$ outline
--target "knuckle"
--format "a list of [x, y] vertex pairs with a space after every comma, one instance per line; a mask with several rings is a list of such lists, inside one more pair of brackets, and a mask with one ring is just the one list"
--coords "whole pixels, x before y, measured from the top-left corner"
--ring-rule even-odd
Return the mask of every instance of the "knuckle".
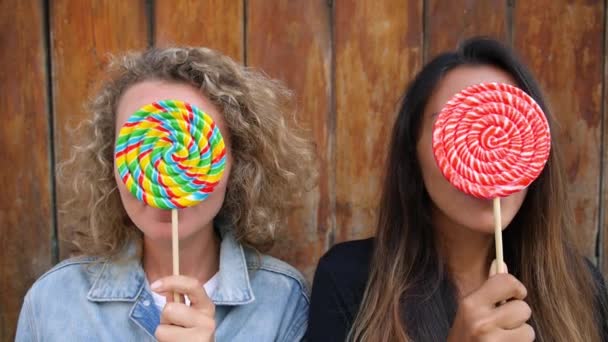
[[166, 335], [167, 333], [165, 328], [163, 325], [159, 325], [156, 330], [154, 336], [155, 334], [155, 338], [160, 342], [166, 340]]
[[163, 309], [162, 313], [161, 311], [161, 321], [168, 321], [169, 319], [169, 314], [168, 314], [166, 309]]
[[513, 275], [509, 274], [500, 275], [502, 276], [502, 277], [501, 281], [505, 283], [507, 286], [515, 288], [516, 287], [519, 285], [519, 281]]
[[535, 332], [531, 325], [527, 324], [525, 324], [524, 327], [524, 332], [525, 336], [524, 336], [526, 340], [530, 341], [534, 341], [536, 337]]
[[507, 276], [506, 274], [505, 280], [504, 280], [509, 287], [514, 289], [515, 293], [519, 296], [524, 297], [527, 295], [527, 290], [525, 286], [516, 278], [512, 275], [508, 274]]
[[173, 313], [175, 310], [175, 303], [171, 302], [167, 303], [166, 302], [164, 309], [163, 308], [163, 313], [168, 315]]
[[216, 327], [216, 323], [214, 319], [210, 319], [206, 320], [206, 327], [211, 331], [215, 331]]
[[527, 288], [520, 282], [519, 281], [519, 286], [518, 291], [522, 298], [525, 298], [527, 295]]
[[476, 305], [472, 299], [468, 297], [463, 299], [460, 305], [465, 314], [470, 312], [474, 310], [476, 306]]
[[475, 337], [481, 337], [489, 333], [492, 329], [492, 325], [490, 320], [486, 318], [482, 318], [475, 321], [471, 324], [471, 335]]
[[199, 317], [201, 318], [197, 319], [197, 323], [196, 326], [203, 331], [212, 332], [214, 332], [216, 328], [216, 323], [214, 319], [204, 316], [206, 317]]
[[186, 288], [191, 292], [197, 291], [198, 289], [202, 288], [202, 284], [196, 279], [191, 278], [186, 285]]
[[526, 320], [530, 319], [530, 318], [532, 314], [532, 310], [529, 305], [525, 302], [522, 301], [522, 310], [526, 319]]

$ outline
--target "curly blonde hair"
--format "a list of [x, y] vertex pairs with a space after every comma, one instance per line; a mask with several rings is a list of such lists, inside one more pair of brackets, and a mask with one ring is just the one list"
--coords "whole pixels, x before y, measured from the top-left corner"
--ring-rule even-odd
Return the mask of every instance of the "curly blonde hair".
[[230, 224], [239, 242], [261, 251], [269, 250], [274, 243], [277, 229], [291, 200], [313, 186], [317, 173], [312, 145], [295, 126], [287, 123], [295, 116], [285, 116], [290, 112], [292, 95], [280, 82], [268, 78], [260, 73], [242, 66], [222, 54], [206, 48], [190, 47], [174, 47], [161, 49], [152, 49], [139, 53], [129, 53], [113, 59], [107, 79], [89, 105], [92, 118], [84, 123], [83, 143], [75, 146], [71, 158], [59, 167], [60, 180], [72, 196], [65, 206], [62, 219], [72, 233], [72, 242], [81, 254], [112, 257], [131, 241], [141, 241], [141, 234], [128, 217], [119, 197], [113, 172], [117, 102], [128, 88], [145, 80], [180, 82], [194, 86], [220, 109], [229, 131], [233, 164], [224, 202], [217, 217]]

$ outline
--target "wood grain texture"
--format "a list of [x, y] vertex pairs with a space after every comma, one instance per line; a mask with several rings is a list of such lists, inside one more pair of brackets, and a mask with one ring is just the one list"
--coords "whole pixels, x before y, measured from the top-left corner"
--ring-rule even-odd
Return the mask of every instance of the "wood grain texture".
[[298, 122], [310, 132], [316, 146], [320, 173], [318, 186], [304, 198], [291, 214], [287, 225], [280, 235], [279, 241], [272, 253], [297, 267], [311, 279], [319, 258], [328, 247], [328, 234], [333, 231], [333, 203], [332, 152], [331, 81], [331, 38], [330, 23], [331, 9], [325, 0], [297, 1], [281, 0], [272, 2], [261, 0], [248, 2], [247, 54], [249, 66], [260, 68], [270, 76], [284, 81], [295, 93]]
[[454, 49], [461, 40], [478, 35], [488, 36], [505, 42], [507, 38], [507, 0], [487, 0], [481, 1], [459, 0], [425, 0], [427, 5], [427, 19], [425, 35], [425, 45], [427, 60], [441, 52]]
[[567, 1], [539, 0], [537, 1], [517, 1], [514, 8], [513, 39], [514, 45], [523, 57], [539, 80], [548, 97], [551, 108], [558, 121], [559, 143], [565, 158], [565, 167], [575, 214], [576, 225], [588, 256], [594, 260], [598, 222], [600, 159], [600, 135], [602, 87], [602, 58], [604, 5], [599, 1]]
[[4, 171], [0, 180], [4, 195], [0, 199], [0, 222], [2, 233], [0, 248], [0, 341], [13, 341], [18, 316], [24, 295], [35, 279], [52, 265], [51, 239], [53, 234], [52, 219], [50, 138], [45, 54], [44, 45], [44, 24], [42, 1], [16, 1], [6, 0], [0, 2], [0, 98], [0, 110], [2, 121], [0, 128], [1, 158]]
[[[602, 138], [603, 136], [602, 145], [603, 154], [602, 163], [602, 196], [599, 208], [601, 220], [599, 228], [601, 231], [599, 236], [601, 240], [597, 242], [600, 246], [599, 251], [600, 263], [605, 279], [608, 279], [608, 33], [608, 17], [605, 12], [604, 19], [604, 29], [605, 35], [603, 55], [604, 68], [603, 83], [603, 109], [602, 116], [603, 125]], [[608, 8], [604, 8], [604, 11], [608, 11]]]
[[368, 236], [375, 231], [377, 206], [389, 138], [398, 104], [407, 83], [421, 66], [422, 52], [422, 1], [385, 0], [381, 2], [372, 0], [360, 1], [339, 0], [334, 2], [335, 9], [336, 111], [336, 242]]
[[[50, 13], [53, 85], [53, 101], [55, 117], [55, 144], [58, 163], [69, 157], [71, 147], [75, 142], [76, 136], [71, 132], [83, 120], [88, 118], [89, 114], [84, 111], [84, 104], [91, 95], [98, 80], [103, 72], [111, 54], [117, 54], [132, 50], [146, 49], [147, 43], [147, 26], [144, 0], [118, 1], [107, 0], [101, 1], [79, 1], [57, 0], [50, 3]], [[64, 241], [68, 238], [69, 227], [62, 225], [61, 215], [58, 217], [61, 259], [67, 257], [70, 252], [69, 244]], [[60, 187], [57, 190], [57, 204], [64, 203], [69, 197], [68, 190]]]
[[243, 0], [195, 0], [185, 1], [163, 0], [155, 0], [155, 41], [157, 46], [184, 45], [203, 46], [217, 50], [229, 56], [238, 61], [244, 61], [244, 52], [243, 43], [244, 11]]

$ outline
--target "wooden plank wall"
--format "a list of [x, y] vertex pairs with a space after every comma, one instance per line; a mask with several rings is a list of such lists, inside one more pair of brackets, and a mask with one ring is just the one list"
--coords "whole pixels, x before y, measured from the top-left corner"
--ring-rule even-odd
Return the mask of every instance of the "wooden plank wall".
[[439, 52], [453, 48], [462, 38], [479, 34], [495, 37], [513, 45], [539, 78], [559, 122], [559, 138], [564, 150], [566, 173], [574, 202], [575, 218], [587, 254], [608, 274], [608, 127], [608, 73], [606, 1], [552, 0], [522, 1], [498, 0], [99, 0], [0, 0], [0, 93], [2, 161], [5, 166], [0, 182], [7, 195], [0, 198], [0, 221], [3, 237], [0, 252], [0, 340], [12, 340], [22, 298], [34, 280], [70, 252], [63, 240], [67, 231], [56, 205], [70, 197], [68, 190], [55, 187], [55, 165], [66, 158], [73, 140], [72, 129], [87, 116], [82, 107], [111, 53], [176, 44], [202, 45], [217, 49], [246, 65], [263, 69], [268, 75], [283, 80], [295, 93], [298, 120], [310, 131], [316, 145], [321, 175], [319, 185], [295, 207], [273, 253], [302, 270], [310, 280], [319, 257], [334, 243], [372, 235], [388, 138], [399, 99], [408, 81], [423, 64]]
[[0, 108], [2, 120], [0, 127], [1, 159], [3, 167], [0, 180], [4, 193], [0, 198], [0, 221], [2, 236], [0, 244], [0, 341], [11, 341], [16, 321], [24, 294], [36, 278], [56, 261], [54, 257], [55, 229], [54, 217], [52, 170], [52, 146], [50, 118], [49, 113], [47, 46], [45, 40], [45, 11], [41, 3], [22, 1], [0, 1], [0, 58]]
[[[565, 168], [572, 195], [576, 222], [583, 242], [590, 257], [597, 257], [596, 246], [600, 227], [599, 222], [600, 210], [606, 211], [606, 201], [600, 197], [600, 177], [602, 166], [601, 124], [606, 115], [602, 106], [603, 96], [604, 44], [604, 4], [599, 1], [577, 1], [562, 3], [548, 0], [518, 2], [513, 11], [513, 44], [528, 62], [530, 67], [541, 81], [559, 125], [559, 138], [565, 158]], [[553, 20], [557, 15], [561, 19], [557, 26]]]
[[[78, 124], [89, 117], [84, 108], [84, 103], [90, 95], [106, 65], [111, 54], [134, 49], [144, 49], [148, 46], [147, 19], [144, 1], [89, 1], [55, 0], [49, 2], [49, 21], [51, 78], [53, 99], [52, 106], [54, 128], [55, 164], [70, 157], [70, 148], [74, 143]], [[57, 224], [59, 252], [60, 260], [68, 257], [71, 251], [67, 240], [69, 227], [63, 224], [61, 212], [57, 211]], [[57, 186], [56, 204], [64, 203], [70, 196], [69, 190]], [[123, 14], [130, 13], [129, 17]]]
[[246, 13], [247, 21], [246, 37], [247, 47], [247, 65], [263, 69], [266, 73], [282, 80], [294, 91], [297, 104], [297, 118], [312, 134], [318, 153], [320, 170], [319, 185], [301, 201], [300, 205], [293, 210], [288, 221], [288, 228], [282, 231], [280, 241], [275, 248], [274, 254], [295, 264], [305, 273], [312, 274], [319, 256], [328, 246], [333, 224], [335, 203], [332, 199], [334, 183], [333, 166], [333, 135], [335, 122], [332, 114], [332, 48], [331, 25], [332, 11], [325, 0], [312, 0], [308, 1], [248, 1]]

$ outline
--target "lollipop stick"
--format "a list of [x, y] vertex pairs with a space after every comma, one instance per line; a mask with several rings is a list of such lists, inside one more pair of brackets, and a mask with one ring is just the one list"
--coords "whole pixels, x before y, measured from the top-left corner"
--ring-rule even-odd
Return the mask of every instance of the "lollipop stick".
[[[173, 271], [173, 275], [179, 275], [179, 247], [178, 224], [178, 213], [177, 209], [172, 209], [172, 251]], [[182, 301], [180, 301], [180, 295], [176, 292], [173, 293], [174, 302], [178, 303]]]
[[500, 198], [498, 197], [493, 199], [493, 205], [495, 232], [495, 243], [496, 257], [497, 273], [505, 273], [504, 266], [502, 235], [501, 213]]

